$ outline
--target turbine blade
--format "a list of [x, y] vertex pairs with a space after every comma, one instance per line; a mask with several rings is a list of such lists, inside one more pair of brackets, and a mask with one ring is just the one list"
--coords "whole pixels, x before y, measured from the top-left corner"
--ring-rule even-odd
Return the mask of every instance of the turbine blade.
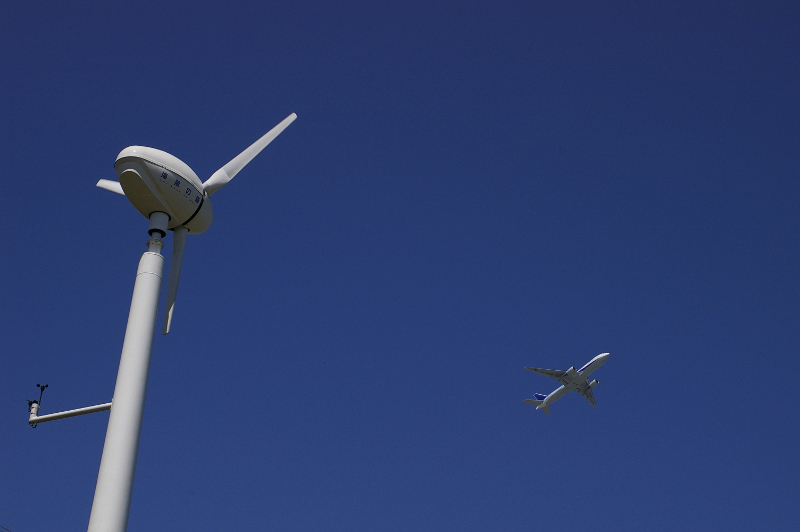
[[119, 182], [104, 179], [100, 179], [95, 186], [125, 196], [125, 194]]
[[162, 334], [169, 334], [177, 292], [183, 253], [185, 246], [188, 233], [188, 229], [183, 226], [174, 229], [173, 242], [173, 247], [168, 278], [165, 307], [164, 320]]
[[297, 115], [292, 113], [272, 129], [228, 163], [214, 173], [203, 185], [203, 189], [209, 196], [226, 184], [259, 153], [287, 127], [296, 119]]

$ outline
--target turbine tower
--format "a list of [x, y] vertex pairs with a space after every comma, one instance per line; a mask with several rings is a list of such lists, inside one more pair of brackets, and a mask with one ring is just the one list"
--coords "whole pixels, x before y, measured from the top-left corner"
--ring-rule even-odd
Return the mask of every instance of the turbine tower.
[[[123, 149], [114, 163], [119, 181], [99, 180], [97, 186], [127, 197], [136, 209], [149, 220], [147, 249], [139, 262], [106, 436], [88, 528], [88, 532], [125, 532], [127, 526], [157, 314], [160, 291], [164, 271], [163, 240], [169, 230], [174, 232], [172, 257], [168, 279], [162, 332], [167, 335], [171, 326], [183, 254], [188, 234], [199, 234], [208, 229], [213, 219], [210, 196], [225, 185], [265, 147], [297, 118], [294, 112], [202, 183], [191, 168], [175, 156], [153, 148], [134, 146]], [[37, 420], [38, 407], [31, 415], [31, 423]]]

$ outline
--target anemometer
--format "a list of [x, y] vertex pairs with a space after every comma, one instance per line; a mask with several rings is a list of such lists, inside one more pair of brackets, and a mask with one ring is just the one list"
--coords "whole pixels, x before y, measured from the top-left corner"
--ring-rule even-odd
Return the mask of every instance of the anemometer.
[[[45, 389], [49, 386], [48, 384], [42, 385], [37, 383], [36, 387], [40, 389], [40, 396], [38, 401], [34, 400], [28, 400], [28, 409], [32, 419], [37, 416], [39, 409], [41, 405], [43, 393]], [[31, 428], [36, 428], [37, 423], [31, 423]]]

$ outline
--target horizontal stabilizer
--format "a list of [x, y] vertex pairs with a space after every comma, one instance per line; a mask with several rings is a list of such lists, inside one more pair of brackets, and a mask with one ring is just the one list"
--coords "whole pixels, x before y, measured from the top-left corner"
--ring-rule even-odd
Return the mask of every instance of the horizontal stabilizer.
[[[545, 401], [542, 399], [525, 399], [521, 402], [536, 406], [536, 410], [543, 410], [545, 414], [550, 414], [550, 405], [541, 405]], [[537, 393], [536, 396], [539, 396], [543, 394]]]
[[522, 402], [537, 406], [537, 410], [544, 410], [545, 414], [549, 414], [549, 405], [543, 405], [544, 399], [547, 397], [543, 394], [533, 394], [537, 399], [527, 399]]

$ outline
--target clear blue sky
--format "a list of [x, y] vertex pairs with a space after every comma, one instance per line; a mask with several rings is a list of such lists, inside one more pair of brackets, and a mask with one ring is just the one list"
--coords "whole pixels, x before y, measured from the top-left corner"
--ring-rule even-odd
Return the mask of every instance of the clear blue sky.
[[[214, 198], [215, 221], [210, 230], [188, 241], [172, 333], [155, 341], [129, 530], [510, 530], [790, 530], [800, 521], [798, 362], [799, 323], [800, 9], [796, 2], [682, 2], [224, 3], [98, 2], [58, 5], [48, 2], [7, 3], [0, 14], [0, 141], [3, 227], [0, 393], [0, 524], [15, 532], [86, 530], [108, 417], [107, 412], [28, 428], [25, 400], [36, 397], [35, 383], [48, 383], [42, 413], [108, 402], [113, 391], [138, 256], [145, 250], [147, 222], [125, 199], [94, 187], [98, 178], [114, 179], [114, 157], [129, 144], [153, 146], [180, 157], [204, 179], [292, 111], [299, 119]], [[521, 400], [554, 389], [554, 382], [522, 368], [579, 366], [603, 351], [612, 356], [598, 372], [595, 409], [575, 393], [562, 398], [547, 417]]]

